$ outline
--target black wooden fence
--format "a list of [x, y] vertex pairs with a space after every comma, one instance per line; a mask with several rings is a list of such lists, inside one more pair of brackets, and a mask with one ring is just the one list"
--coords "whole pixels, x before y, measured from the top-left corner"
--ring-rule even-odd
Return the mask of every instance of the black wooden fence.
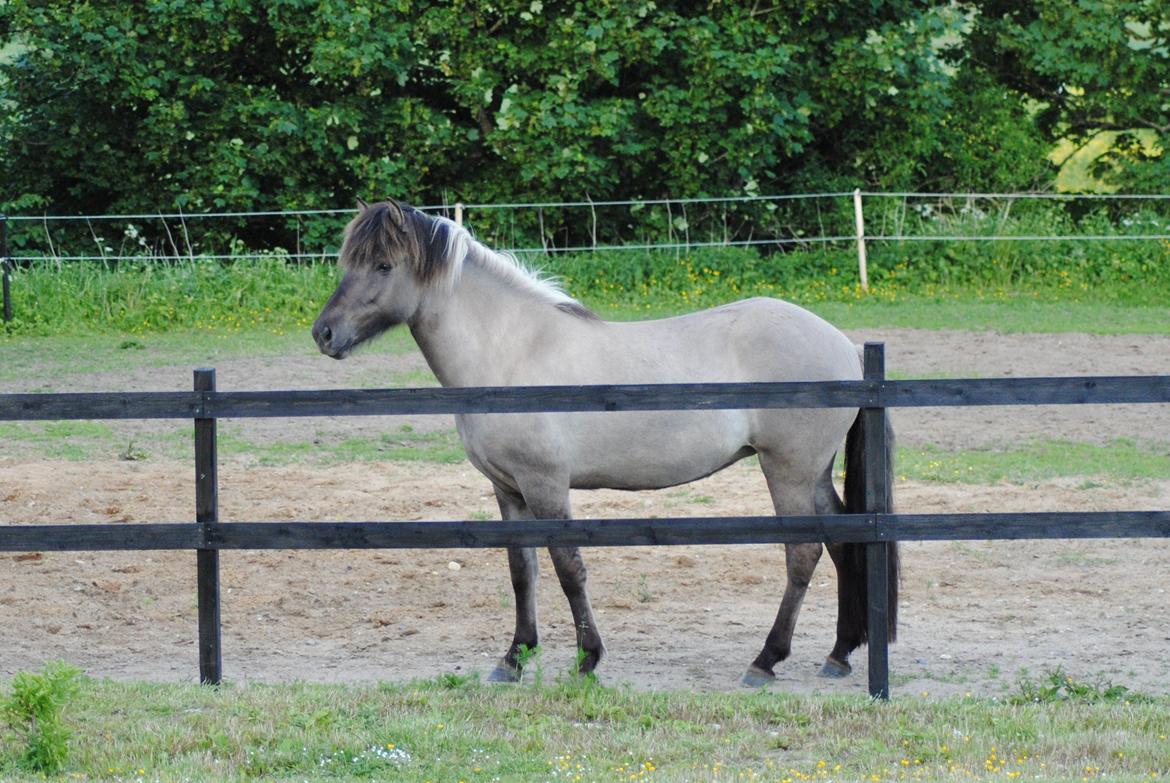
[[[194, 523], [47, 525], [0, 524], [0, 551], [68, 551], [194, 549], [197, 554], [200, 678], [203, 683], [219, 683], [222, 677], [220, 626], [219, 552], [234, 549], [479, 548], [513, 546], [622, 546], [761, 543], [853, 542], [866, 544], [869, 567], [869, 693], [876, 698], [888, 698], [886, 544], [891, 541], [1170, 537], [1170, 511], [949, 514], [892, 514], [880, 477], [884, 474], [886, 409], [892, 407], [1122, 403], [1170, 403], [1170, 376], [1088, 377], [886, 381], [882, 344], [866, 344], [862, 381], [499, 388], [216, 392], [214, 369], [196, 370], [193, 392], [0, 394], [0, 420], [131, 419], [165, 418], [192, 419], [195, 424], [196, 509]], [[867, 448], [866, 513], [819, 516], [500, 521], [258, 522], [219, 523], [216, 424], [220, 418], [414, 414], [690, 410], [818, 407], [862, 408]]]

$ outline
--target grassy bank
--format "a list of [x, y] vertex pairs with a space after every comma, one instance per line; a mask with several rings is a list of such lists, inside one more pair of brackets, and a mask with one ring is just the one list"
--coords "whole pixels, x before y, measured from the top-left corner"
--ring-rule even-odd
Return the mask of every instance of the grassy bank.
[[[959, 697], [935, 702], [898, 694], [889, 704], [875, 704], [860, 696], [798, 696], [768, 692], [719, 694], [641, 693], [604, 687], [588, 680], [519, 687], [488, 687], [454, 675], [407, 685], [332, 686], [303, 684], [220, 688], [85, 681], [63, 713], [74, 736], [60, 780], [192, 780], [603, 781], [710, 781], [1070, 780], [1153, 780], [1170, 773], [1170, 703], [1164, 697], [1145, 697], [1102, 684], [1075, 682], [1053, 672], [1035, 681], [1022, 683], [1013, 697], [997, 701]], [[0, 775], [4, 780], [42, 779], [20, 771], [18, 738], [9, 733], [1, 746]]]
[[[857, 282], [856, 257], [853, 248], [830, 248], [766, 255], [745, 248], [715, 248], [676, 253], [622, 252], [552, 256], [535, 260], [586, 304], [610, 318], [643, 318], [677, 314], [751, 296], [774, 296], [801, 303], [842, 326], [866, 325], [1040, 331], [1164, 332], [1170, 328], [1170, 309], [1163, 294], [1170, 286], [1170, 243], [1125, 241], [1095, 244], [1023, 242], [969, 243], [940, 248], [929, 242], [876, 245], [870, 256], [870, 290], [863, 293]], [[216, 333], [264, 332], [275, 335], [304, 332], [337, 283], [337, 269], [330, 263], [295, 263], [277, 255], [226, 262], [193, 259], [147, 262], [30, 262], [13, 270], [14, 321], [1, 329], [7, 336], [109, 334], [132, 336], [173, 332]]]

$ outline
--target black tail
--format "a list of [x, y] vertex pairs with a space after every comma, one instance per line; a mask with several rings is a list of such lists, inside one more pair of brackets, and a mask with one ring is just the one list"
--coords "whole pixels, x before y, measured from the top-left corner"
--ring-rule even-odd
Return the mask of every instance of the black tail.
[[[867, 621], [868, 587], [865, 544], [845, 544], [837, 564], [840, 596], [838, 624], [838, 642], [848, 640], [853, 643], [849, 650], [835, 651], [846, 654], [868, 640]], [[845, 513], [865, 513], [865, 439], [860, 411], [846, 438], [845, 461]], [[899, 560], [897, 543], [888, 545], [888, 637], [891, 642], [896, 640], [899, 576]], [[885, 483], [887, 496], [892, 500], [894, 467], [894, 435], [888, 416], [886, 416], [886, 474], [879, 479]]]

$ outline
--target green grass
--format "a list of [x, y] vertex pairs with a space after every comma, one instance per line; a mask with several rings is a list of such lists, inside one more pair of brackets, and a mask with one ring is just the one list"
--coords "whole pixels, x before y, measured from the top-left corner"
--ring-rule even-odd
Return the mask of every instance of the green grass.
[[1089, 477], [1126, 481], [1170, 477], [1170, 446], [1163, 444], [1156, 446], [1139, 444], [1127, 439], [1118, 439], [1105, 445], [1057, 440], [1033, 441], [1016, 447], [978, 450], [946, 451], [936, 447], [898, 448], [896, 462], [897, 476], [916, 480], [949, 483], [993, 484], [1000, 482], [1020, 483], [1070, 477]]
[[[568, 255], [542, 260], [547, 271], [562, 278], [568, 290], [598, 312], [615, 318], [646, 318], [687, 312], [751, 296], [777, 296], [808, 306], [841, 326], [896, 326], [1016, 331], [1169, 332], [1170, 310], [1163, 292], [1170, 287], [1170, 242], [1069, 243], [1067, 247], [1033, 242], [975, 243], [937, 248], [930, 243], [876, 245], [871, 252], [871, 290], [860, 291], [852, 248], [834, 248], [764, 256], [744, 248], [717, 248], [677, 253], [619, 253]], [[115, 268], [100, 262], [55, 263], [47, 260], [16, 268], [13, 280], [15, 320], [2, 328], [8, 335], [121, 335], [123, 342], [170, 331], [213, 339], [220, 334], [303, 335], [336, 284], [339, 274], [332, 264], [293, 264], [278, 254], [229, 262], [183, 259], [164, 262], [125, 262]], [[1072, 230], [1059, 222], [1034, 229], [1055, 232]], [[1110, 233], [1113, 229], [1089, 221], [1084, 230]], [[1136, 228], [1163, 225], [1159, 216], [1150, 216]], [[977, 233], [997, 227], [995, 222], [968, 230]]]
[[409, 425], [400, 425], [392, 432], [366, 437], [349, 437], [335, 442], [271, 441], [257, 442], [231, 436], [220, 439], [221, 453], [227, 456], [251, 456], [262, 465], [313, 464], [329, 464], [378, 461], [402, 461], [452, 464], [462, 462], [465, 456], [461, 441], [454, 429], [429, 432], [417, 432]]
[[[445, 675], [431, 681], [400, 685], [335, 686], [302, 684], [205, 687], [85, 681], [63, 715], [75, 735], [61, 780], [257, 780], [536, 781], [630, 781], [939, 780], [1081, 779], [1148, 780], [1170, 773], [1170, 700], [1072, 683], [1043, 681], [1003, 702], [969, 698], [930, 701], [896, 695], [889, 704], [876, 704], [861, 696], [799, 696], [773, 692], [731, 693], [639, 693], [572, 679], [544, 686], [486, 687], [467, 677]], [[6, 735], [0, 746], [0, 779], [33, 780], [16, 769], [14, 739]]]
[[[896, 467], [898, 479], [924, 482], [980, 484], [1041, 482], [1058, 478], [1083, 478], [1080, 488], [1089, 489], [1110, 483], [1162, 479], [1170, 475], [1170, 445], [1119, 439], [1103, 444], [1053, 440], [1033, 441], [1010, 447], [949, 451], [933, 446], [897, 448]], [[341, 464], [355, 462], [400, 461], [458, 464], [466, 458], [462, 444], [454, 428], [419, 432], [409, 425], [398, 425], [393, 431], [331, 440], [322, 436], [311, 440], [248, 439], [227, 425], [221, 428], [218, 442], [222, 460], [245, 458], [264, 466]], [[104, 422], [0, 422], [0, 439], [8, 444], [7, 454], [27, 458], [91, 461], [168, 459], [183, 460], [189, 458], [192, 434], [189, 425], [168, 426], [165, 432], [130, 438]], [[688, 491], [675, 491], [671, 498], [684, 505], [709, 504], [714, 499]]]
[[[220, 459], [245, 458], [264, 466], [277, 466], [297, 464], [320, 465], [378, 461], [401, 461], [452, 464], [463, 462], [465, 455], [461, 441], [453, 428], [431, 431], [417, 431], [409, 425], [400, 425], [391, 431], [364, 436], [352, 436], [334, 440], [319, 438], [309, 440], [251, 439], [241, 435], [228, 424], [220, 427], [218, 442]], [[6, 444], [5, 455], [33, 459], [80, 461], [147, 460], [158, 459], [185, 460], [190, 458], [193, 434], [190, 424], [164, 424], [156, 431], [130, 436], [103, 422], [79, 421], [56, 422], [0, 422], [0, 440]]]
[[1170, 334], [1170, 306], [1134, 305], [1120, 303], [1085, 301], [1047, 301], [1037, 294], [1025, 294], [999, 300], [963, 299], [963, 292], [955, 292], [946, 297], [930, 296], [912, 297], [894, 302], [869, 301], [847, 302], [828, 302], [810, 305], [810, 309], [842, 329], [889, 327], [978, 331], [1008, 333], [1053, 333], [1074, 332], [1096, 334]]
[[31, 423], [15, 422], [0, 422], [0, 441], [6, 444], [6, 451], [9, 455], [18, 454], [47, 459], [72, 460], [89, 460], [97, 458], [114, 458], [116, 451], [117, 437], [112, 427], [104, 422], [90, 421], [52, 421]]
[[[133, 335], [111, 332], [69, 335], [0, 335], [0, 385], [32, 376], [45, 377], [45, 391], [55, 387], [54, 381], [62, 375], [122, 371], [129, 366], [150, 368], [179, 365], [192, 367], [215, 366], [218, 362], [242, 358], [304, 356], [317, 356], [318, 352], [307, 328], [276, 333], [262, 327], [242, 331], [180, 330]], [[366, 353], [406, 354], [417, 350], [407, 329], [395, 329], [360, 350]]]

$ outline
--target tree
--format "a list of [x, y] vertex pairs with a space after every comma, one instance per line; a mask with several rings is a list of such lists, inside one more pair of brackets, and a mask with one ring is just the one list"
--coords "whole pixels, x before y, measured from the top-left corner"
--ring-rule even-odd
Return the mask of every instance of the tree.
[[[345, 206], [360, 197], [395, 196], [418, 202], [681, 197], [855, 187], [911, 187], [971, 177], [1005, 181], [995, 166], [939, 165], [963, 150], [937, 119], [951, 113], [950, 128], [969, 126], [974, 118], [960, 115], [1014, 95], [979, 81], [983, 103], [969, 100], [945, 54], [961, 42], [965, 18], [954, 5], [912, 0], [872, 0], [865, 15], [845, 0], [756, 2], [498, 0], [494, 2], [407, 0], [370, 6], [338, 0], [258, 2], [247, 0], [157, 0], [129, 5], [12, 0], [0, 6], [0, 41], [19, 40], [27, 50], [0, 69], [0, 101], [13, 108], [0, 117], [1, 173], [8, 208], [90, 212]], [[737, 226], [786, 221], [752, 206], [736, 208]], [[285, 226], [269, 237], [261, 227], [240, 226], [250, 244], [289, 243]], [[552, 214], [543, 231], [567, 242], [581, 228]], [[605, 222], [614, 235], [641, 230], [626, 217]], [[532, 237], [539, 227], [519, 224], [509, 230]], [[1020, 117], [1009, 110], [1000, 117], [1005, 126]], [[648, 210], [638, 221], [662, 220]]]
[[[1162, 152], [1170, 142], [1170, 4], [1157, 0], [1035, 0], [1023, 3], [1010, 0], [976, 0], [971, 6], [974, 22], [965, 50], [973, 66], [990, 75], [997, 82], [1033, 100], [1038, 127], [1051, 142], [1066, 136], [1082, 144], [1103, 131], [1121, 131], [1117, 144], [1097, 162], [1096, 173], [1118, 184], [1164, 191], [1170, 174], [1170, 161]], [[1142, 143], [1136, 131], [1155, 134], [1154, 144]]]

